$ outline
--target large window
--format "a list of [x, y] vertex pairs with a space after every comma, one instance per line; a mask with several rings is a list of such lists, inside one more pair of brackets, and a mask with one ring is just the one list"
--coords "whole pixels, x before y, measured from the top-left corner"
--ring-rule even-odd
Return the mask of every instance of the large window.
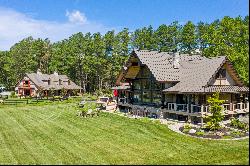
[[133, 83], [132, 83], [134, 91], [134, 103], [154, 103], [158, 105], [161, 103], [162, 99], [161, 91], [162, 89], [162, 84], [157, 82], [152, 76], [150, 73], [149, 69], [146, 67], [141, 67], [141, 69], [139, 75], [138, 74], [137, 79], [133, 80]]
[[134, 80], [133, 83], [133, 89], [137, 90], [141, 89], [140, 86], [140, 80]]
[[162, 94], [161, 96], [161, 91], [153, 91], [152, 94], [153, 99], [153, 103], [155, 103], [159, 105], [160, 103], [161, 105]]
[[162, 88], [162, 84], [155, 81], [153, 82], [152, 83], [152, 89], [157, 90], [161, 90]]
[[150, 91], [143, 91], [143, 103], [150, 103], [151, 101]]
[[141, 102], [141, 97], [140, 92], [134, 92], [134, 96], [133, 97], [134, 103], [138, 103]]
[[142, 89], [145, 90], [149, 90], [150, 88], [150, 80], [148, 79], [143, 79], [142, 82]]

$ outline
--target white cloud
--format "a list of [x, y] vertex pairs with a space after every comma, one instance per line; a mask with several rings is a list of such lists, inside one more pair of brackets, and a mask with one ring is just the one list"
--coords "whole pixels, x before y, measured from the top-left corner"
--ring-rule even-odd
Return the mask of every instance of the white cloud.
[[66, 16], [67, 16], [69, 21], [72, 23], [76, 23], [83, 24], [87, 23], [87, 19], [84, 13], [79, 12], [81, 11], [75, 10], [71, 12], [67, 11], [66, 12]]
[[92, 21], [88, 21], [85, 15], [79, 11], [65, 12], [69, 20], [66, 22], [61, 23], [61, 22], [41, 20], [34, 19], [26, 14], [21, 13], [14, 10], [3, 8], [0, 7], [0, 50], [7, 50], [16, 43], [21, 40], [29, 36], [36, 38], [49, 38], [53, 42], [61, 40], [70, 36], [75, 33], [80, 32], [86, 33], [89, 32], [93, 33], [98, 32], [104, 33], [109, 30], [115, 29], [116, 28], [107, 27], [101, 24]]

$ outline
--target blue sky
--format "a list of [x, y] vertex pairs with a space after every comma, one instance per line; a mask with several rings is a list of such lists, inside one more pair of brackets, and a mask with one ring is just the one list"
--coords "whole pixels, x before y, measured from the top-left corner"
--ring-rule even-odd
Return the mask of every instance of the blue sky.
[[81, 31], [85, 33], [89, 31], [93, 33], [98, 32], [105, 33], [106, 31], [114, 29], [118, 31], [125, 27], [129, 28], [132, 31], [138, 28], [151, 25], [155, 28], [162, 24], [169, 24], [174, 21], [178, 21], [183, 24], [190, 20], [196, 23], [200, 21], [211, 22], [216, 19], [220, 19], [226, 16], [235, 17], [240, 16], [244, 17], [249, 14], [249, 4], [248, 0], [0, 0], [0, 50], [4, 50], [8, 49], [15, 43], [22, 39], [31, 35], [36, 38], [40, 37], [45, 38], [47, 37], [53, 41], [61, 40], [68, 37], [74, 33]]

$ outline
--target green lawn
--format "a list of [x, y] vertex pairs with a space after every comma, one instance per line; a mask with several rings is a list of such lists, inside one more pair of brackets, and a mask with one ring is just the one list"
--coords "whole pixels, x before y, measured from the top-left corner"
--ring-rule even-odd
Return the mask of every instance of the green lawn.
[[249, 150], [249, 139], [237, 141], [227, 141], [203, 140], [182, 135], [170, 131], [166, 126], [143, 122], [135, 119], [131, 119], [112, 114], [102, 113], [99, 117], [91, 118], [81, 118], [77, 117], [72, 103], [65, 103], [61, 104], [55, 103], [42, 106], [31, 105], [17, 106], [0, 106], [0, 164], [248, 164]]

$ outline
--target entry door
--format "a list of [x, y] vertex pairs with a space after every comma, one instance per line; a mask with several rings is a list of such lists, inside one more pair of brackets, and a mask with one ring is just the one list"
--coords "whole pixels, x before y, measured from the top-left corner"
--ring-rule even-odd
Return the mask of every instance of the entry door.
[[24, 89], [24, 92], [25, 96], [30, 96], [30, 89]]

